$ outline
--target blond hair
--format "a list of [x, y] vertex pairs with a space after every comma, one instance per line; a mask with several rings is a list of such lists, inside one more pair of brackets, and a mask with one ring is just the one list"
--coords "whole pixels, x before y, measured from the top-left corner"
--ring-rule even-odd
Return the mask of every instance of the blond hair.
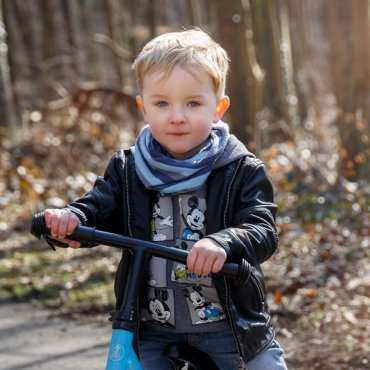
[[180, 66], [188, 70], [191, 73], [192, 68], [200, 68], [209, 74], [214, 84], [215, 92], [218, 98], [220, 98], [225, 95], [226, 83], [226, 79], [229, 67], [229, 59], [226, 51], [206, 33], [199, 29], [193, 29], [177, 32], [172, 32], [163, 34], [158, 36], [147, 43], [135, 60], [132, 66], [135, 72], [138, 89], [141, 94], [143, 86], [143, 79], [146, 74], [162, 72], [166, 75], [170, 74], [175, 66]]

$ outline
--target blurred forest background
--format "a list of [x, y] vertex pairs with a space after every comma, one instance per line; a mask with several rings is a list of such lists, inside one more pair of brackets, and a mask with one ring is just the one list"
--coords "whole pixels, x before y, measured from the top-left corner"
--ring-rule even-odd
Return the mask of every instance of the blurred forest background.
[[289, 369], [370, 369], [370, 44], [370, 0], [84, 0], [0, 0], [0, 301], [30, 301], [37, 305], [56, 308], [70, 317], [109, 311], [113, 304], [113, 278], [120, 253], [101, 246], [92, 250], [48, 252], [44, 243], [32, 239], [28, 230], [32, 214], [47, 207], [59, 207], [90, 189], [97, 175], [101, 175], [111, 155], [120, 148], [131, 145], [142, 124], [135, 103], [136, 89], [130, 64], [147, 40], [164, 32], [197, 26], [211, 33], [228, 51], [232, 62], [227, 91], [232, 104], [225, 120], [230, 123], [233, 132], [266, 162], [275, 190], [279, 211], [278, 224], [281, 240], [279, 252], [263, 266], [266, 275], [269, 301], [280, 342], [284, 345]]

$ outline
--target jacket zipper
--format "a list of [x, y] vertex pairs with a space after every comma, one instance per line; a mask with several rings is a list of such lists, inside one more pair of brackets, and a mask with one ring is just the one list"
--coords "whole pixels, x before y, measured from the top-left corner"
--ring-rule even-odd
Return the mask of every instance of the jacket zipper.
[[238, 359], [239, 369], [244, 369], [245, 367], [244, 359], [243, 359], [241, 346], [239, 340], [238, 340], [235, 328], [235, 323], [232, 316], [231, 312], [230, 303], [230, 298], [229, 287], [228, 282], [227, 282], [225, 277], [224, 276], [224, 281], [226, 289], [226, 308], [228, 313], [229, 321], [231, 325], [232, 333], [237, 346], [238, 354]]
[[[237, 349], [239, 354], [238, 359], [239, 369], [245, 369], [245, 363], [243, 358], [242, 353], [241, 345], [237, 337], [234, 320], [231, 313], [230, 302], [229, 284], [224, 276], [224, 281], [226, 289], [226, 307], [234, 339], [237, 345]], [[238, 171], [241, 165], [242, 159], [240, 159], [229, 184], [227, 192], [226, 203], [225, 207], [223, 220], [224, 228], [227, 228], [227, 221], [226, 223], [227, 215], [227, 211], [229, 207], [230, 195], [231, 191], [231, 187]]]
[[[125, 169], [126, 191], [126, 196], [127, 218], [127, 223], [129, 236], [131, 237], [133, 236], [131, 226], [131, 211], [129, 197], [129, 159], [126, 155], [125, 162]], [[135, 330], [136, 338], [136, 345], [138, 348], [139, 327], [140, 319], [139, 298], [140, 297], [136, 297], [137, 322]]]
[[129, 174], [128, 176], [129, 169], [129, 165], [128, 160], [129, 162], [128, 156], [126, 156], [125, 161], [125, 171], [126, 189], [126, 194], [127, 212], [128, 219], [127, 221], [129, 236], [132, 237], [131, 220], [131, 213], [129, 199]]

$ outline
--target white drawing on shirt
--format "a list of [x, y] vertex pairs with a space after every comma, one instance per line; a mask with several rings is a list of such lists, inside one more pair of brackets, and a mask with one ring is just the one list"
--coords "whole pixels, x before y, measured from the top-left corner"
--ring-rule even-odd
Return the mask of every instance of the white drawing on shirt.
[[148, 309], [154, 321], [155, 321], [168, 327], [173, 327], [173, 325], [168, 322], [171, 316], [170, 308], [166, 303], [169, 297], [168, 290], [163, 290], [155, 289], [155, 298], [149, 299], [149, 305]]
[[[199, 202], [198, 198], [195, 196], [193, 196], [188, 199], [188, 206], [191, 208], [185, 217], [181, 209], [181, 216], [186, 226], [181, 235], [181, 239], [190, 240], [198, 240], [202, 238], [204, 234], [200, 230], [204, 229], [205, 214], [198, 208]], [[180, 208], [181, 206], [181, 198], [180, 200]]]
[[167, 235], [160, 233], [157, 232], [156, 220], [159, 219], [158, 224], [164, 226], [173, 227], [173, 220], [171, 220], [171, 215], [164, 217], [160, 215], [161, 209], [159, 203], [159, 199], [157, 199], [153, 209], [152, 217], [151, 222], [151, 226], [152, 240], [155, 241], [163, 241], [167, 239]]
[[225, 317], [222, 307], [219, 303], [213, 302], [207, 302], [205, 298], [201, 293], [202, 287], [198, 286], [193, 286], [190, 288], [183, 289], [185, 297], [188, 297], [192, 303], [194, 307], [195, 311], [198, 316], [200, 320], [195, 323], [197, 324], [207, 322], [218, 321], [224, 319]]

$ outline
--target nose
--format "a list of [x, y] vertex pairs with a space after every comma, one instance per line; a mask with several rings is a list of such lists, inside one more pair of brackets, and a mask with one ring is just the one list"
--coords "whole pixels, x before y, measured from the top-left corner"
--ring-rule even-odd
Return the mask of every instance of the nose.
[[176, 124], [180, 124], [185, 122], [185, 116], [183, 110], [180, 108], [174, 108], [171, 112], [171, 117], [170, 119], [171, 123]]

